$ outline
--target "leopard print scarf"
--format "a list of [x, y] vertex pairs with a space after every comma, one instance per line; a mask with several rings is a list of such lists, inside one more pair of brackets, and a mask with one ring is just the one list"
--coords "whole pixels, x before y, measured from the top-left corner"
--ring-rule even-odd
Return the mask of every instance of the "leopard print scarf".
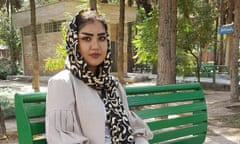
[[101, 92], [101, 97], [105, 105], [106, 113], [106, 123], [109, 127], [110, 130], [111, 140], [113, 144], [134, 144], [134, 138], [132, 134], [132, 129], [125, 111], [120, 97], [116, 93], [117, 86], [118, 84], [116, 80], [115, 80], [109, 75], [111, 70], [111, 61], [110, 42], [108, 38], [108, 46], [107, 55], [103, 63], [99, 65], [97, 75], [87, 69], [87, 64], [86, 62], [78, 51], [78, 25], [76, 21], [78, 15], [73, 18], [70, 24], [67, 32], [66, 47], [68, 56], [68, 60], [69, 66], [67, 66], [67, 70], [68, 68], [74, 76], [81, 80], [89, 86]]

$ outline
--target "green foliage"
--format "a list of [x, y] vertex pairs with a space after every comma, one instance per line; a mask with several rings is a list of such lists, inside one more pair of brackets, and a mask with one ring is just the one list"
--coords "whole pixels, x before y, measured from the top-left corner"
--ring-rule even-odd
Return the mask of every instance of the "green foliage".
[[65, 25], [63, 25], [61, 30], [63, 35], [63, 44], [58, 44], [56, 47], [56, 53], [55, 57], [47, 57], [49, 58], [45, 59], [45, 63], [44, 67], [45, 71], [55, 71], [63, 69], [65, 63], [65, 59], [67, 55], [65, 47], [66, 33], [66, 29]]
[[183, 49], [187, 52], [192, 54], [194, 57], [198, 57], [201, 50], [206, 44], [210, 44], [213, 40], [214, 30], [214, 25], [215, 13], [211, 10], [215, 8], [214, 7], [208, 3], [200, 1], [195, 0], [186, 2], [185, 0], [180, 0], [179, 3], [179, 12], [181, 12], [178, 17], [177, 30], [178, 30], [177, 41], [177, 47]]
[[7, 12], [5, 8], [2, 8], [0, 11], [1, 20], [0, 21], [0, 37], [2, 44], [7, 46], [10, 55], [10, 59], [14, 62], [19, 62], [21, 58], [21, 53], [20, 38], [19, 31], [12, 26], [11, 23], [11, 18], [9, 17]]
[[[207, 45], [209, 50], [214, 49], [211, 46], [214, 41], [214, 31], [215, 33], [214, 22], [215, 18], [214, 3], [207, 3], [203, 1], [196, 1], [198, 0], [191, 1], [179, 0], [179, 11], [177, 27], [178, 32], [177, 39], [177, 47], [178, 51], [180, 51], [185, 52], [187, 56], [183, 59], [187, 60], [185, 61], [184, 61], [180, 59], [177, 60], [177, 69], [179, 73], [179, 69], [179, 65], [184, 66], [184, 71], [188, 71], [189, 67], [190, 69], [191, 67], [193, 72], [197, 72], [196, 67], [198, 63], [201, 59], [201, 53], [203, 48]], [[192, 57], [192, 62], [186, 59], [190, 56]], [[189, 75], [190, 73], [189, 74], [188, 72], [183, 75]], [[186, 61], [190, 63], [188, 64], [187, 65]], [[180, 72], [181, 74], [183, 71]]]
[[55, 57], [47, 57], [49, 58], [45, 59], [45, 63], [44, 68], [46, 71], [52, 71], [59, 70], [63, 69], [65, 61], [66, 55], [66, 51], [64, 46], [59, 44], [60, 45], [57, 45], [56, 49], [56, 53]]
[[133, 44], [136, 48], [136, 54], [135, 58], [137, 58], [137, 63], [149, 63], [156, 64], [158, 51], [157, 39], [158, 23], [158, 15], [157, 8], [154, 8], [154, 9], [150, 15], [149, 16], [145, 16], [144, 10], [142, 9], [139, 10], [138, 15], [140, 23], [136, 26], [136, 28], [137, 34], [132, 42]]
[[[176, 64], [177, 71], [177, 75], [192, 75], [196, 70], [196, 66], [197, 62], [200, 57], [200, 53], [206, 44], [210, 46], [213, 41], [214, 29], [214, 20], [215, 18], [214, 5], [210, 5], [213, 3], [207, 3], [204, 1], [192, 0], [194, 1], [179, 0], [178, 3], [177, 28], [177, 38], [176, 47], [177, 53], [176, 58], [177, 66]], [[136, 31], [136, 35], [133, 43], [136, 48], [136, 53], [137, 63], [144, 63], [148, 62], [154, 65], [157, 63], [158, 53], [158, 10], [155, 6], [152, 12], [149, 16], [145, 16], [142, 9], [138, 11]]]
[[5, 86], [7, 87], [0, 87], [0, 105], [3, 113], [4, 119], [11, 118], [9, 117], [13, 117], [15, 116], [14, 103], [14, 97], [15, 93], [20, 92], [24, 92], [20, 89], [22, 88], [16, 87], [11, 87]]
[[191, 54], [187, 53], [181, 49], [177, 49], [176, 59], [177, 65], [176, 64], [177, 75], [180, 76], [191, 76], [195, 75], [195, 68], [196, 64], [195, 61], [192, 60], [194, 59], [193, 56]]
[[9, 118], [15, 116], [14, 104], [13, 101], [12, 103], [10, 99], [2, 96], [0, 98], [0, 105], [3, 112], [3, 115], [4, 119]]
[[6, 79], [8, 75], [16, 75], [18, 72], [18, 65], [17, 67], [16, 63], [13, 62], [8, 60], [9, 59], [3, 58], [1, 59], [0, 60], [0, 68], [1, 66], [0, 73], [0, 79], [6, 80], [4, 79]]

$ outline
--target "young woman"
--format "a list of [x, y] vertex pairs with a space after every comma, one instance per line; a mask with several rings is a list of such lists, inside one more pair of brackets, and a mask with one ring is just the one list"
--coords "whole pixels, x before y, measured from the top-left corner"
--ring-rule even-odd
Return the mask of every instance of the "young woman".
[[51, 78], [48, 84], [48, 91], [46, 107], [46, 135], [48, 144], [130, 144], [134, 143], [139, 144], [148, 144], [147, 139], [152, 138], [152, 134], [146, 125], [137, 115], [130, 111], [127, 104], [126, 95], [123, 88], [120, 83], [110, 75], [111, 67], [109, 34], [107, 25], [102, 17], [96, 11], [90, 10], [84, 10], [79, 12], [73, 19], [70, 24], [67, 32], [66, 47], [68, 56], [66, 62], [66, 68]]

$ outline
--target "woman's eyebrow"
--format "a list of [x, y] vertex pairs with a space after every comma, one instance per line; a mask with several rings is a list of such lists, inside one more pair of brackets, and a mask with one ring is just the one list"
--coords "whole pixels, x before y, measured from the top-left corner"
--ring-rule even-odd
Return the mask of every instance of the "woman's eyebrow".
[[94, 34], [85, 32], [83, 32], [79, 33], [85, 35], [90, 36], [94, 36]]
[[106, 32], [101, 32], [103, 33], [99, 33], [96, 35], [101, 36], [106, 35]]
[[[86, 32], [82, 32], [79, 34], [90, 36], [94, 36], [94, 34]], [[101, 36], [106, 35], [106, 32], [100, 32], [102, 33], [98, 33], [97, 36]]]

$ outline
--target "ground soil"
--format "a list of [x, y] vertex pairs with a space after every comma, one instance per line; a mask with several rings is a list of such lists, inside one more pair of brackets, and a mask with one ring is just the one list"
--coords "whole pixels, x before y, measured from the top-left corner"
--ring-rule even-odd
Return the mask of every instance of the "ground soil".
[[208, 114], [208, 116], [209, 124], [215, 126], [227, 127], [234, 128], [240, 128], [240, 103], [232, 103], [230, 100], [230, 92], [222, 91], [205, 91], [205, 95], [207, 100]]

